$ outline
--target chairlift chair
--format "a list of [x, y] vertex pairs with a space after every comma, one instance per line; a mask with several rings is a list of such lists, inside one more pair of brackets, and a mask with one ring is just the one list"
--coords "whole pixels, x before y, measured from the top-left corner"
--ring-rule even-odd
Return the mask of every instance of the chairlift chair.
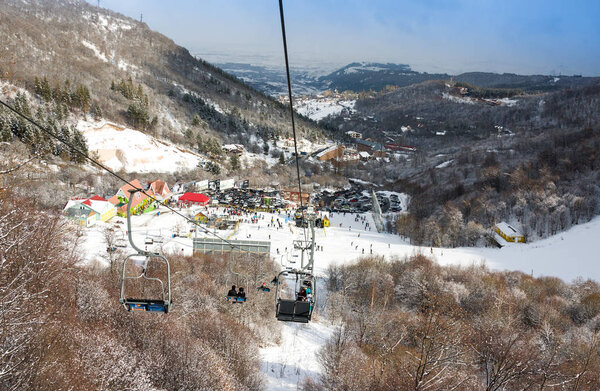
[[[126, 257], [123, 264], [121, 283], [120, 302], [127, 311], [140, 311], [168, 313], [172, 306], [170, 278], [170, 266], [166, 257], [157, 253], [153, 253], [139, 249], [132, 240], [131, 219], [130, 213], [131, 207], [131, 202], [138, 189], [131, 189], [127, 209], [127, 215], [128, 233], [129, 241], [133, 249], [137, 252]], [[132, 280], [138, 280], [155, 283], [160, 287], [160, 298], [133, 298], [127, 294], [126, 282]], [[164, 281], [157, 277], [147, 276], [148, 265], [157, 261], [165, 265], [166, 269], [166, 280]], [[144, 257], [145, 261], [141, 273], [133, 276], [127, 274], [127, 268], [135, 257]]]
[[[123, 266], [120, 302], [129, 311], [138, 311], [159, 312], [168, 313], [171, 306], [170, 270], [169, 262], [165, 257], [159, 254], [149, 254], [145, 255], [146, 259], [146, 264], [139, 275], [135, 276], [126, 276], [127, 265], [130, 264], [133, 258], [142, 254], [131, 254], [125, 260]], [[160, 298], [133, 298], [126, 294], [126, 280], [140, 280], [158, 283], [161, 291]], [[157, 259], [166, 265], [167, 275], [166, 285], [161, 279], [154, 277], [150, 277], [146, 274], [147, 268], [147, 264], [153, 259]]]
[[[315, 305], [316, 291], [316, 278], [310, 273], [300, 270], [295, 270], [291, 271], [283, 271], [278, 274], [277, 279], [278, 282], [276, 290], [276, 318], [280, 321], [284, 321], [304, 323], [308, 323], [311, 319], [313, 310]], [[290, 299], [286, 299], [282, 298], [282, 290], [281, 278], [286, 275], [296, 275], [296, 280], [294, 286], [294, 297]], [[306, 300], [299, 300], [297, 295], [302, 287], [306, 287], [307, 281], [311, 285], [311, 297], [307, 297]]]

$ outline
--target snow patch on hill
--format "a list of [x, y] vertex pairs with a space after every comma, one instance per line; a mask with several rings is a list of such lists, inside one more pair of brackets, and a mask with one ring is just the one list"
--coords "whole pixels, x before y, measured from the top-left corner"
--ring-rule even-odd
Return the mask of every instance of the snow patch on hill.
[[105, 54], [100, 51], [94, 44], [88, 41], [85, 40], [81, 40], [82, 44], [86, 47], [90, 49], [94, 52], [95, 56], [104, 62], [108, 62], [108, 60]]
[[123, 170], [127, 172], [173, 172], [195, 168], [201, 159], [200, 155], [168, 142], [160, 140], [136, 130], [103, 121], [97, 122], [79, 121], [77, 127], [85, 137], [90, 151], [98, 154], [101, 163], [114, 170]]
[[310, 98], [308, 99], [300, 99], [295, 102], [295, 107], [297, 112], [312, 119], [313, 120], [318, 121], [325, 118], [330, 115], [338, 115], [345, 109], [353, 113], [356, 100], [339, 100], [332, 98]]

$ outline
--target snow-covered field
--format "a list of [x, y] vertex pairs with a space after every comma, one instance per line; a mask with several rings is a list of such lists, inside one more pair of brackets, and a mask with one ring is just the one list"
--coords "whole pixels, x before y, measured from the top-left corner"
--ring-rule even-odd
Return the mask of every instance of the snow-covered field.
[[443, 92], [442, 94], [442, 98], [449, 100], [456, 103], [473, 104], [484, 101], [489, 103], [493, 103], [502, 106], [506, 106], [510, 107], [515, 106], [519, 101], [515, 99], [506, 98], [496, 99], [486, 99], [474, 98], [466, 96], [457, 96]]
[[[315, 271], [318, 276], [325, 277], [328, 264], [343, 264], [372, 253], [386, 258], [410, 256], [421, 253], [433, 258], [443, 265], [468, 265], [484, 263], [491, 269], [504, 270], [518, 270], [538, 276], [557, 276], [569, 282], [578, 277], [589, 278], [600, 281], [600, 266], [592, 246], [600, 235], [600, 217], [545, 240], [526, 244], [511, 244], [503, 248], [437, 248], [413, 246], [399, 236], [366, 230], [362, 224], [355, 221], [355, 215], [335, 213], [331, 214], [331, 227], [316, 230], [316, 243], [324, 249], [315, 253]], [[264, 347], [260, 353], [263, 361], [262, 370], [266, 375], [268, 390], [285, 390], [296, 389], [306, 376], [317, 377], [320, 372], [316, 354], [332, 333], [335, 327], [327, 323], [322, 318], [309, 324], [282, 324], [282, 344]], [[294, 226], [291, 221], [285, 222], [287, 216], [262, 213], [258, 224], [242, 223], [237, 232], [227, 231], [218, 231], [219, 236], [237, 239], [271, 240], [271, 256], [283, 266], [288, 266], [293, 258], [293, 240], [301, 237], [302, 231]], [[133, 217], [134, 240], [141, 246], [147, 236], [162, 240], [163, 243], [152, 245], [167, 254], [174, 253], [192, 254], [192, 238], [183, 237], [171, 238], [172, 231], [179, 229], [181, 233], [189, 233], [190, 224], [162, 207], [159, 217], [154, 213]], [[82, 251], [86, 262], [94, 260], [106, 263], [106, 248], [102, 232], [106, 226], [112, 226], [117, 237], [124, 237], [126, 224], [116, 225], [111, 222], [100, 224], [84, 231]], [[284, 222], [284, 229], [277, 229], [268, 227], [271, 218]], [[193, 215], [198, 209], [183, 209], [181, 213]], [[375, 226], [370, 214], [366, 214], [366, 221]], [[210, 208], [212, 212], [222, 213], [222, 209]], [[322, 300], [322, 289], [318, 300]]]
[[136, 130], [108, 123], [103, 121], [97, 122], [80, 120], [76, 126], [85, 136], [90, 151], [98, 153], [101, 162], [110, 168], [117, 171], [122, 169], [127, 172], [172, 172], [195, 168], [201, 159], [200, 155], [165, 141], [160, 140]]
[[341, 100], [333, 98], [312, 98], [310, 99], [300, 99], [294, 102], [296, 111], [299, 113], [312, 119], [318, 121], [330, 115], [339, 115], [345, 108], [352, 112], [354, 110], [355, 100]]

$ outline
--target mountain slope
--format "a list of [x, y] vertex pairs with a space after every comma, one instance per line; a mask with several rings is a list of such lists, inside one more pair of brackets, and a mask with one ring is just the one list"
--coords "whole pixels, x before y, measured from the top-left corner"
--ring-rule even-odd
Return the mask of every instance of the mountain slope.
[[[4, 39], [0, 52], [0, 70], [14, 83], [20, 84], [31, 91], [36, 88], [35, 79], [46, 77], [50, 87], [61, 85], [68, 79], [71, 86], [82, 84], [90, 90], [91, 108], [98, 107], [105, 118], [121, 123], [125, 122], [158, 136], [168, 137], [175, 141], [195, 145], [197, 137], [215, 137], [231, 142], [240, 142], [250, 146], [251, 135], [265, 140], [274, 137], [285, 136], [290, 133], [288, 116], [285, 107], [251, 88], [232, 76], [198, 59], [166, 37], [149, 29], [147, 25], [110, 11], [92, 6], [84, 1], [68, 0], [47, 1], [35, 0], [27, 2], [7, 0], [0, 7], [0, 33]], [[299, 133], [312, 138], [320, 137], [320, 131], [313, 124], [299, 120]], [[111, 83], [129, 82], [140, 94], [127, 96], [121, 89], [111, 89]], [[131, 110], [137, 108], [136, 96], [142, 102], [141, 113]], [[135, 114], [141, 114], [142, 122]]]

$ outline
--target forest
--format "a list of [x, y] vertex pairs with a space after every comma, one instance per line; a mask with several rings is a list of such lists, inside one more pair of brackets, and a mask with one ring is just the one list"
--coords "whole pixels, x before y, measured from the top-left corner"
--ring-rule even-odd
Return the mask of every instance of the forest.
[[385, 260], [368, 256], [350, 264], [330, 267], [328, 285], [330, 293], [326, 307], [331, 321], [339, 325], [337, 330], [319, 354], [319, 360], [324, 369], [321, 378], [305, 381], [304, 390], [595, 390], [600, 381], [600, 287], [596, 282], [580, 280], [567, 284], [555, 277], [535, 278], [520, 272], [498, 272], [476, 265], [469, 267], [441, 266], [421, 254], [405, 259]]
[[[530, 240], [544, 238], [589, 220], [600, 213], [600, 170], [597, 151], [600, 144], [600, 84], [542, 94], [517, 96], [515, 105], [490, 105], [483, 103], [461, 103], [444, 98], [454, 87], [436, 81], [386, 92], [357, 102], [358, 114], [350, 121], [343, 121], [339, 118], [328, 118], [328, 127], [339, 128], [338, 133], [349, 130], [364, 131], [364, 137], [378, 137], [394, 135], [396, 142], [417, 147], [415, 155], [392, 157], [387, 161], [372, 161], [346, 167], [341, 172], [343, 176], [372, 182], [386, 189], [408, 193], [411, 197], [408, 213], [388, 222], [388, 230], [407, 237], [415, 244], [456, 247], [488, 244], [487, 235], [495, 223], [507, 221], [519, 227]], [[399, 125], [410, 125], [413, 130], [398, 135]], [[360, 121], [363, 115], [375, 115], [376, 123]], [[447, 130], [444, 136], [436, 135], [435, 130]]]

